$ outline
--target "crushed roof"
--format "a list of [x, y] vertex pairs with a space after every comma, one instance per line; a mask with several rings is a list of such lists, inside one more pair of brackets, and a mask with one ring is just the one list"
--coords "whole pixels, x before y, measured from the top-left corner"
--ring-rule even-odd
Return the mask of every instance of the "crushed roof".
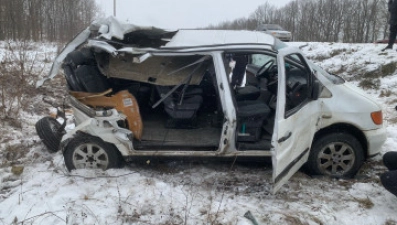
[[229, 30], [179, 30], [165, 46], [166, 47], [184, 47], [201, 46], [214, 45], [237, 44], [262, 44], [275, 45], [275, 38], [271, 35], [260, 32], [239, 30], [241, 31]]

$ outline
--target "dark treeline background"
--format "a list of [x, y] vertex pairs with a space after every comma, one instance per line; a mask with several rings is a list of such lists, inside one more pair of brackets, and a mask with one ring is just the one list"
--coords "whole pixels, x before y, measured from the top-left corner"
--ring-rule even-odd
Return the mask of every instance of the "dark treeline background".
[[[294, 0], [281, 8], [277, 8], [267, 1], [246, 17], [209, 26], [210, 29], [216, 29], [255, 30], [258, 24], [274, 23], [282, 26], [293, 34], [293, 41], [343, 42], [348, 43], [366, 43], [387, 37], [388, 29], [387, 19], [388, 15], [386, 0]], [[0, 0], [0, 40], [13, 39], [40, 41], [57, 41], [66, 42], [94, 20], [99, 11], [94, 0]]]
[[260, 6], [250, 15], [246, 18], [242, 18], [231, 21], [223, 22], [217, 25], [212, 25], [207, 28], [214, 29], [255, 30], [258, 24], [279, 24], [285, 29], [292, 32], [293, 36], [293, 41], [341, 42], [350, 43], [363, 43], [372, 42], [379, 39], [387, 38], [388, 28], [388, 19], [387, 0], [294, 0], [281, 8], [277, 8], [270, 3], [266, 2]]
[[57, 41], [64, 42], [69, 40], [88, 25], [95, 17], [98, 11], [95, 0], [0, 0], [0, 40], [12, 39], [40, 41]]

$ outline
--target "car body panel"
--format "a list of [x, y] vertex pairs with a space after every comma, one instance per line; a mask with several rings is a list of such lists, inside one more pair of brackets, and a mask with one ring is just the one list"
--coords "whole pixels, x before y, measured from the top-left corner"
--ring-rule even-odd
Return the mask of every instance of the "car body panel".
[[[247, 31], [214, 31], [192, 30], [167, 31], [156, 28], [131, 25], [124, 25], [112, 18], [96, 23], [82, 32], [58, 55], [48, 76], [37, 84], [41, 86], [46, 79], [50, 79], [56, 75], [68, 53], [83, 47], [91, 48], [94, 52], [106, 53], [109, 59], [97, 60], [99, 71], [109, 79], [118, 79], [125, 84], [131, 81], [151, 87], [145, 103], [151, 102], [154, 109], [168, 97], [160, 93], [152, 94], [157, 86], [173, 86], [175, 89], [182, 86], [197, 85], [203, 82], [203, 76], [212, 68], [214, 81], [212, 85], [216, 93], [214, 102], [218, 103], [216, 112], [222, 116], [220, 125], [215, 130], [218, 134], [215, 149], [211, 150], [182, 149], [177, 146], [161, 149], [139, 149], [134, 143], [134, 133], [118, 123], [130, 117], [110, 104], [104, 109], [91, 108], [71, 96], [70, 104], [74, 110], [76, 127], [63, 136], [62, 142], [66, 144], [69, 140], [82, 133], [98, 137], [107, 142], [115, 145], [125, 159], [137, 157], [220, 157], [234, 159], [238, 157], [249, 157], [253, 158], [272, 157], [274, 192], [278, 190], [307, 160], [316, 131], [340, 124], [347, 124], [362, 132], [368, 148], [367, 155], [372, 156], [379, 152], [386, 136], [385, 125], [375, 125], [369, 113], [381, 110], [380, 106], [370, 97], [343, 81], [335, 82], [326, 77], [326, 72], [306, 59], [300, 50], [286, 45], [269, 34]], [[239, 119], [234, 87], [229, 82], [229, 69], [224, 55], [231, 52], [238, 54], [263, 54], [268, 56], [277, 57], [278, 73], [278, 94], [274, 112], [274, 125], [270, 134], [269, 145], [265, 147], [240, 150], [237, 144]], [[284, 58], [291, 53], [301, 56], [303, 66], [311, 72], [306, 84], [312, 95], [314, 87], [313, 83], [315, 78], [319, 81], [322, 90], [318, 98], [308, 99], [295, 107], [293, 111], [286, 111], [287, 80], [285, 62], [293, 62], [292, 58]], [[259, 69], [260, 65], [255, 65], [250, 73], [255, 75], [255, 68]], [[196, 144], [200, 144], [200, 137], [194, 137]], [[145, 123], [143, 123], [143, 132], [145, 132]]]
[[[151, 31], [154, 34], [171, 34], [175, 31], [167, 31], [152, 27], [138, 26], [133, 24], [129, 24], [123, 23], [119, 21], [115, 18], [113, 16], [95, 21], [88, 27], [82, 31], [73, 39], [67, 44], [61, 52], [55, 59], [52, 66], [48, 76], [41, 80], [36, 83], [36, 87], [40, 87], [46, 80], [51, 79], [57, 75], [62, 65], [63, 60], [66, 58], [67, 54], [73, 51], [86, 42], [91, 38], [110, 40], [113, 38], [120, 40], [123, 40], [125, 34], [130, 32], [137, 31], [147, 31], [149, 36]], [[115, 53], [114, 47], [105, 42], [101, 41], [94, 44], [88, 43], [97, 47], [101, 49], [105, 49], [109, 52]]]
[[372, 112], [379, 111], [380, 107], [374, 101], [369, 99], [367, 95], [363, 95], [350, 88], [350, 85], [344, 84], [340, 85], [335, 85], [330, 89], [332, 93], [332, 98], [327, 98], [323, 99], [323, 110], [326, 117], [323, 117], [322, 126], [326, 127], [334, 123], [347, 123], [352, 125], [364, 131], [369, 130], [377, 129], [381, 129], [384, 125], [377, 125], [373, 123], [370, 113]]
[[273, 37], [256, 32], [250, 31], [216, 30], [179, 30], [171, 40], [164, 46], [171, 48], [171, 47], [175, 48], [197, 46], [211, 46], [215, 45], [236, 44], [265, 44], [273, 46], [275, 41]]
[[320, 105], [322, 100], [318, 101], [309, 100], [301, 109], [287, 118], [286, 111], [286, 74], [284, 57], [293, 53], [299, 53], [303, 58], [303, 54], [298, 49], [290, 48], [279, 50], [278, 59], [278, 69], [279, 73], [278, 82], [279, 82], [277, 104], [275, 128], [272, 139], [272, 143], [275, 148], [272, 155], [273, 171], [273, 184], [274, 182], [273, 192], [277, 191], [308, 159], [310, 149], [314, 134], [318, 129], [318, 124], [317, 122], [321, 116]]
[[326, 72], [316, 65], [310, 62], [310, 66], [317, 71], [316, 76], [327, 89], [330, 94], [330, 97], [322, 98], [322, 117], [320, 121], [320, 129], [326, 128], [335, 124], [347, 124], [359, 128], [363, 133], [367, 142], [367, 157], [371, 157], [375, 155], [379, 154], [382, 145], [385, 141], [387, 137], [386, 133], [387, 122], [385, 119], [381, 125], [374, 124], [369, 113], [381, 110], [382, 108], [376, 101], [362, 90], [355, 86], [346, 82], [339, 84], [334, 84], [322, 74]]
[[367, 148], [367, 157], [369, 158], [378, 155], [382, 146], [386, 140], [387, 139], [387, 135], [386, 131], [385, 126], [383, 128], [365, 131], [363, 131], [364, 134], [366, 138], [368, 147]]

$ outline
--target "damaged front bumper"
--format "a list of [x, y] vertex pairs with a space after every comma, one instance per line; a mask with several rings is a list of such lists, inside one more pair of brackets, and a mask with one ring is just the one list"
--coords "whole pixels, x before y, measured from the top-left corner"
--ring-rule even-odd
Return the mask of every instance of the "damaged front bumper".
[[69, 97], [69, 102], [74, 112], [75, 121], [77, 125], [74, 129], [67, 132], [63, 137], [61, 146], [63, 151], [64, 150], [68, 142], [77, 135], [85, 134], [101, 138], [104, 141], [115, 145], [123, 156], [131, 155], [133, 148], [133, 132], [118, 125], [118, 121], [126, 121], [126, 116], [115, 109], [105, 110], [95, 110], [88, 107], [72, 96]]

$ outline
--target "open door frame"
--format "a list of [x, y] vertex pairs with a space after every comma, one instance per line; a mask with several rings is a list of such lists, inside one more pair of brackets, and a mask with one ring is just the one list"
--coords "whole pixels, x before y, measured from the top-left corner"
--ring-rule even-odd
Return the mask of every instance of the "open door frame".
[[319, 117], [320, 100], [314, 101], [310, 99], [302, 103], [297, 111], [287, 117], [286, 116], [286, 78], [285, 57], [291, 54], [297, 55], [307, 68], [309, 88], [313, 86], [309, 83], [312, 82], [312, 72], [307, 63], [307, 61], [299, 49], [289, 47], [279, 51], [277, 59], [278, 69], [278, 90], [277, 105], [274, 132], [272, 138], [272, 144], [274, 148], [272, 152], [273, 176], [273, 188], [272, 192], [275, 193], [280, 189], [282, 185], [286, 183], [292, 175], [296, 173], [308, 159], [309, 154], [313, 138], [317, 128], [317, 121]]

